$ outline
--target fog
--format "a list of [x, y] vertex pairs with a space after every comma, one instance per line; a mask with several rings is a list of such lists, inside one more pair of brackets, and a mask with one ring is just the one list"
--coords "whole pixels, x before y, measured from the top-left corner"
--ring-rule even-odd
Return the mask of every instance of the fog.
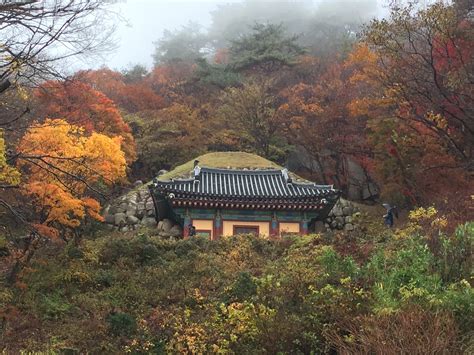
[[[165, 30], [174, 31], [191, 22], [199, 23], [205, 31], [213, 29], [215, 37], [222, 36], [221, 40], [225, 42], [226, 30], [234, 35], [233, 26], [242, 26], [242, 22], [246, 22], [249, 26], [257, 22], [281, 22], [294, 33], [301, 34], [305, 29], [299, 27], [301, 17], [313, 15], [330, 23], [342, 23], [346, 22], [357, 23], [364, 22], [374, 16], [381, 17], [386, 13], [386, 0], [346, 0], [290, 1], [252, 0], [248, 1], [196, 0], [179, 1], [159, 0], [124, 0], [112, 6], [112, 10], [118, 13], [122, 19], [117, 25], [116, 37], [117, 49], [101, 61], [94, 63], [80, 63], [80, 67], [96, 67], [107, 66], [114, 69], [122, 69], [135, 64], [142, 64], [150, 68], [153, 63], [152, 55], [155, 48], [154, 43], [162, 37]], [[212, 14], [221, 9], [221, 16], [213, 18]]]

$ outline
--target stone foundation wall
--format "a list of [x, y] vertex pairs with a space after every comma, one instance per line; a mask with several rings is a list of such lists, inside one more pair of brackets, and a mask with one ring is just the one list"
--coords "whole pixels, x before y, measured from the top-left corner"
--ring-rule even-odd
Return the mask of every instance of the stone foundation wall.
[[109, 205], [105, 207], [103, 214], [106, 223], [110, 229], [125, 232], [136, 230], [142, 227], [154, 228], [158, 228], [160, 236], [167, 237], [177, 237], [182, 236], [182, 231], [181, 227], [170, 220], [166, 219], [157, 223], [155, 217], [155, 210], [152, 198], [147, 186], [140, 181], [135, 182], [135, 189], [114, 201]]
[[[103, 214], [106, 223], [110, 229], [125, 232], [136, 230], [142, 227], [154, 228], [158, 228], [158, 235], [164, 237], [179, 237], [183, 235], [182, 227], [167, 218], [157, 223], [155, 217], [155, 210], [152, 198], [147, 186], [140, 181], [135, 182], [135, 189], [114, 201], [109, 205], [105, 207]], [[316, 230], [319, 231], [342, 230], [351, 231], [357, 227], [353, 222], [353, 215], [358, 212], [356, 207], [348, 200], [340, 199], [323, 222], [317, 222], [322, 226]]]
[[328, 230], [342, 230], [351, 231], [358, 227], [354, 223], [354, 216], [358, 211], [357, 207], [354, 204], [347, 200], [340, 198], [336, 204], [330, 212], [328, 216], [324, 221], [324, 227]]

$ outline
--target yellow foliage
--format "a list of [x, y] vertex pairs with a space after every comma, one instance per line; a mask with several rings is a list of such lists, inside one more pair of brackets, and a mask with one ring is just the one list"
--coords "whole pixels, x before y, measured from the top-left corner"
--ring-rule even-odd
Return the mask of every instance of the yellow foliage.
[[414, 210], [410, 211], [409, 215], [409, 219], [413, 221], [417, 221], [429, 219], [436, 215], [439, 212], [433, 207], [425, 208], [421, 207]]
[[5, 153], [5, 142], [3, 138], [3, 132], [0, 128], [0, 184], [5, 183], [11, 185], [15, 185], [19, 184], [20, 180], [20, 173], [15, 168], [8, 165], [6, 160]]
[[86, 196], [87, 190], [97, 183], [111, 184], [125, 178], [126, 172], [126, 163], [124, 154], [121, 148], [121, 137], [112, 138], [96, 133], [86, 136], [83, 128], [68, 123], [64, 120], [57, 119], [53, 120], [48, 120], [43, 124], [34, 126], [27, 130], [18, 147], [22, 157], [18, 165], [28, 172], [28, 179], [21, 191], [32, 199], [36, 210], [42, 217], [40, 230], [45, 234], [54, 237], [59, 226], [69, 228], [77, 228], [86, 217], [101, 221], [99, 202]]

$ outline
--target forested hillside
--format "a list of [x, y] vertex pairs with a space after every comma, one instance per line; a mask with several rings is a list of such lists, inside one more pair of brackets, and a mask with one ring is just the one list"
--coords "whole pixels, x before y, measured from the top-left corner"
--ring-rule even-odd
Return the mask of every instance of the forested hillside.
[[[10, 354], [25, 351], [97, 353], [213, 353], [448, 353], [473, 352], [472, 330], [474, 317], [472, 264], [474, 180], [474, 53], [473, 8], [470, 1], [432, 2], [391, 2], [383, 18], [370, 1], [268, 2], [245, 0], [215, 7], [207, 28], [193, 22], [157, 35], [151, 68], [137, 63], [121, 69], [103, 68], [72, 70], [71, 58], [93, 63], [113, 52], [116, 24], [124, 20], [107, 1], [26, 0], [0, 3], [0, 350]], [[396, 205], [402, 216], [393, 229], [385, 228], [378, 207], [363, 209], [352, 232], [326, 233], [272, 240], [241, 236], [217, 241], [163, 239], [151, 227], [122, 234], [105, 229], [103, 206], [134, 187], [135, 180], [149, 181], [165, 170], [189, 171], [193, 167], [183, 164], [211, 152], [233, 152], [243, 160], [234, 166], [247, 167], [242, 151], [262, 156], [258, 164], [286, 167], [303, 178], [340, 189], [342, 196], [367, 206]]]

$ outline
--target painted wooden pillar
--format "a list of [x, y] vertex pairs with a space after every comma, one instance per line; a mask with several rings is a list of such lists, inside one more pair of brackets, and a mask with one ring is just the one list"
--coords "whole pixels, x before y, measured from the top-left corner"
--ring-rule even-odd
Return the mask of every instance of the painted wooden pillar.
[[307, 218], [306, 212], [305, 211], [302, 215], [302, 220], [300, 226], [300, 231], [302, 235], [304, 235], [308, 234], [308, 222], [309, 222]]
[[190, 226], [192, 222], [188, 209], [186, 209], [186, 214], [185, 212], [183, 231], [183, 236], [185, 239], [190, 237], [189, 236], [190, 230]]
[[276, 212], [274, 212], [272, 217], [271, 224], [270, 232], [270, 236], [275, 237], [277, 237], [279, 234], [279, 223], [276, 216]]
[[213, 229], [213, 239], [218, 239], [222, 236], [223, 232], [223, 227], [222, 218], [220, 212], [220, 210], [217, 210], [214, 218]]

